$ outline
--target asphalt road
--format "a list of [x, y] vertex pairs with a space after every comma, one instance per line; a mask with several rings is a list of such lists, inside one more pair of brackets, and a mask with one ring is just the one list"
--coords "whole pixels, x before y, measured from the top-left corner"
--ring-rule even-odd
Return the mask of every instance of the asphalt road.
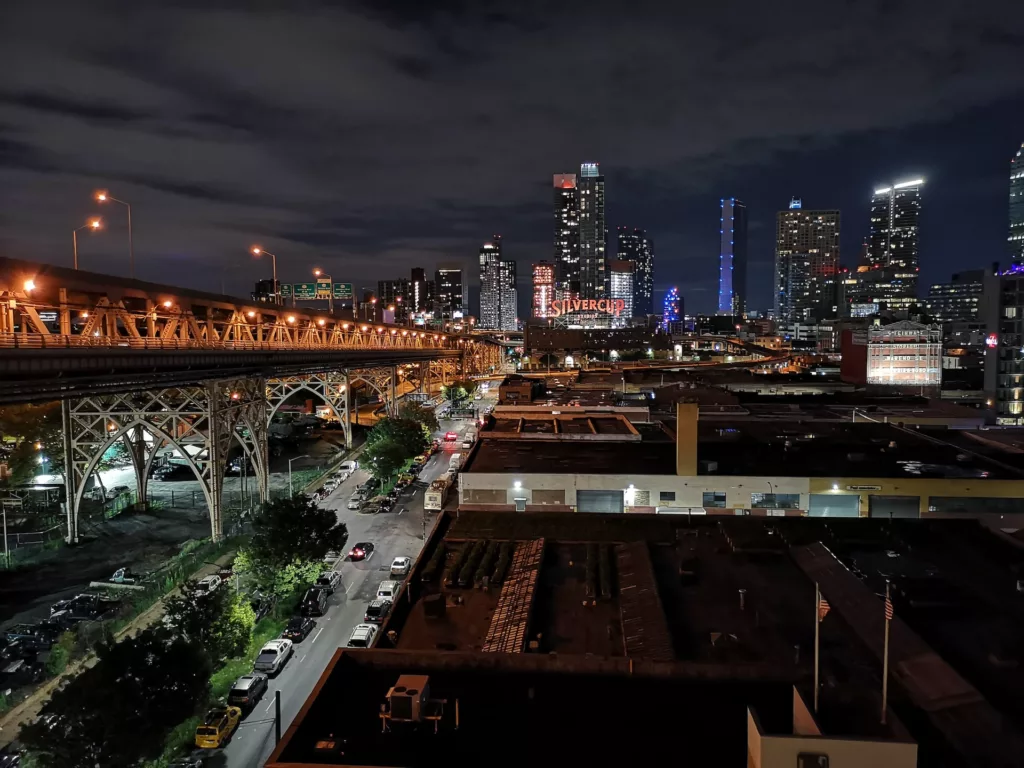
[[[251, 768], [264, 765], [274, 747], [274, 691], [281, 691], [282, 733], [287, 729], [309, 695], [337, 648], [346, 645], [352, 628], [362, 621], [366, 606], [375, 595], [379, 582], [386, 579], [393, 558], [401, 556], [417, 557], [423, 545], [423, 485], [399, 498], [394, 512], [376, 515], [362, 515], [344, 508], [355, 486], [369, 478], [365, 471], [359, 470], [321, 504], [337, 511], [339, 520], [348, 524], [348, 548], [357, 542], [372, 542], [376, 547], [369, 560], [362, 562], [341, 561], [335, 566], [342, 574], [341, 584], [330, 599], [328, 612], [317, 620], [317, 627], [303, 642], [296, 645], [294, 654], [277, 677], [273, 679], [266, 695], [245, 718], [224, 751], [229, 768]], [[452, 430], [459, 433], [460, 441], [445, 444], [444, 449], [430, 458], [418, 479], [429, 483], [447, 470], [450, 454], [460, 450], [461, 437], [471, 425], [471, 421], [441, 421], [441, 432]], [[475, 405], [482, 406], [494, 402], [495, 392]], [[433, 524], [433, 515], [427, 518], [427, 527]]]

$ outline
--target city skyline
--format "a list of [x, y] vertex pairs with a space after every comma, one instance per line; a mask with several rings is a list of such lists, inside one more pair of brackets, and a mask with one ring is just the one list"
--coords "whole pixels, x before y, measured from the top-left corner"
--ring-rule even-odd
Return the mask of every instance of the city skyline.
[[[519, 262], [520, 294], [531, 262], [551, 255], [550, 202], [543, 189], [553, 169], [578, 167], [580, 158], [599, 162], [608, 185], [607, 226], [642, 226], [660, 246], [654, 305], [677, 283], [694, 311], [715, 311], [718, 235], [708, 224], [724, 191], [746, 202], [750, 216], [750, 305], [768, 308], [774, 267], [773, 218], [794, 192], [845, 216], [842, 251], [853, 255], [866, 233], [864, 191], [880, 179], [926, 177], [929, 225], [921, 233], [922, 279], [926, 285], [973, 266], [972, 259], [1008, 261], [1006, 213], [1007, 164], [1022, 144], [1024, 73], [1011, 65], [1016, 47], [1003, 37], [1012, 6], [998, 2], [973, 11], [971, 26], [954, 7], [929, 8], [928, 35], [909, 3], [849, 15], [842, 36], [813, 14], [773, 13], [775, 67], [770, 78], [743, 53], [724, 57], [707, 51], [737, 31], [706, 18], [695, 20], [707, 45], [680, 46], [674, 33], [681, 11], [652, 8], [642, 16], [607, 6], [587, 6], [595, 37], [634, 23], [650, 41], [676, 40], [670, 48], [649, 45], [632, 78], [610, 84], [598, 68], [583, 68], [578, 77], [553, 64], [543, 39], [576, 40], [572, 6], [522, 16], [535, 22], [514, 27], [474, 11], [451, 20], [451, 35], [462, 41], [500, 30], [509, 37], [474, 68], [464, 68], [465, 45], [448, 48], [430, 26], [395, 24], [408, 10], [319, 9], [303, 14], [226, 10], [210, 28], [196, 9], [139, 10], [139, 20], [150, 19], [157, 38], [145, 41], [125, 33], [127, 20], [107, 19], [101, 28], [85, 9], [71, 9], [56, 31], [41, 8], [13, 8], [2, 33], [10, 84], [0, 100], [1, 130], [0, 181], [6, 191], [0, 252], [61, 265], [71, 262], [68, 231], [94, 214], [104, 214], [105, 230], [80, 242], [83, 268], [116, 273], [128, 260], [124, 214], [91, 204], [91, 191], [102, 187], [133, 206], [137, 276], [161, 283], [181, 274], [201, 288], [223, 266], [227, 291], [242, 294], [269, 271], [246, 252], [254, 241], [278, 255], [295, 280], [317, 266], [357, 286], [454, 259], [471, 275], [476, 247], [489, 231], [507, 233], [509, 258]], [[537, 81], [551, 84], [524, 103], [510, 74], [524, 50], [545, 52], [530, 64], [551, 73]], [[902, 50], [898, 42], [913, 32], [921, 53], [881, 73], [857, 38], [862, 31], [880, 51]], [[412, 132], [376, 94], [398, 93], [433, 108], [421, 116], [432, 129]], [[634, 121], [665, 82], [647, 80], [690, 71], [656, 120]], [[221, 37], [234, 39], [238, 54], [260, 44], [267, 54], [240, 71]], [[931, 84], [954, 55], [959, 63], [941, 100], [931, 99]], [[826, 90], [809, 84], [808, 56], [833, 75]], [[210, 30], [186, 55], [174, 35], [199, 27]], [[595, 107], [610, 95], [620, 107], [614, 120], [596, 119]], [[323, 79], [319, 72], [365, 72], [367, 80]], [[739, 14], [742, 27], [756, 30], [765, 20], [755, 13]], [[575, 108], [556, 110], [572, 77]], [[683, 119], [697, 104], [712, 120]], [[495, 95], [484, 105], [466, 95], [481, 90]], [[336, 28], [347, 44], [320, 36], [321, 30]], [[628, 54], [612, 47], [608, 54], [617, 62]], [[801, 93], [800, 111], [788, 102]]]

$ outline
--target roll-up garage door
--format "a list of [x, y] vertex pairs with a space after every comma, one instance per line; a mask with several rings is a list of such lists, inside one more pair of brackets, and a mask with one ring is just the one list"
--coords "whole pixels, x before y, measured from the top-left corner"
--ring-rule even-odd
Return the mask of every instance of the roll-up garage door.
[[869, 513], [871, 517], [890, 518], [920, 518], [920, 497], [871, 495], [869, 499]]
[[577, 510], [581, 512], [604, 513], [624, 513], [624, 496], [623, 491], [608, 491], [578, 490], [577, 495]]
[[810, 494], [810, 501], [809, 516], [826, 517], [859, 517], [859, 496], [855, 495], [831, 494]]

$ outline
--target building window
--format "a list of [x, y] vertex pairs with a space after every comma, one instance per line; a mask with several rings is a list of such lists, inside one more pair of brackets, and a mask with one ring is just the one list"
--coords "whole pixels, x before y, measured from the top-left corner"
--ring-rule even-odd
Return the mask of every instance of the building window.
[[800, 494], [792, 494], [759, 493], [751, 493], [751, 508], [774, 509], [798, 509], [800, 501]]
[[659, 500], [662, 502], [670, 501], [673, 502], [676, 500], [676, 493], [673, 491], [661, 491], [659, 494]]
[[726, 508], [726, 494], [723, 492], [704, 492], [702, 506], [706, 508]]

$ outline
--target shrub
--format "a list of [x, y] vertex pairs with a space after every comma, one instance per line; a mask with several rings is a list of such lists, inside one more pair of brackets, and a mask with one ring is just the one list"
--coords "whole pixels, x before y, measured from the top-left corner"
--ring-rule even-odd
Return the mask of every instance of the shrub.
[[440, 542], [429, 559], [421, 573], [421, 580], [425, 583], [433, 581], [437, 574], [444, 560], [446, 552], [444, 543]]
[[465, 541], [453, 559], [445, 576], [444, 583], [446, 587], [450, 587], [454, 586], [463, 565], [466, 559], [469, 555], [472, 547], [476, 541]]
[[510, 565], [515, 546], [515, 542], [502, 542], [499, 553], [492, 576], [491, 582], [495, 584], [499, 584], [503, 583]]
[[458, 580], [459, 586], [464, 588], [469, 586], [472, 581], [476, 568], [484, 554], [487, 544], [486, 540], [476, 540], [460, 570]]
[[50, 650], [45, 666], [47, 674], [51, 676], [59, 676], [66, 670], [76, 646], [76, 635], [72, 632], [67, 631], [62, 633], [57, 641]]
[[492, 541], [487, 544], [486, 550], [473, 576], [473, 582], [475, 587], [481, 587], [486, 577], [489, 581], [499, 549], [499, 542]]

